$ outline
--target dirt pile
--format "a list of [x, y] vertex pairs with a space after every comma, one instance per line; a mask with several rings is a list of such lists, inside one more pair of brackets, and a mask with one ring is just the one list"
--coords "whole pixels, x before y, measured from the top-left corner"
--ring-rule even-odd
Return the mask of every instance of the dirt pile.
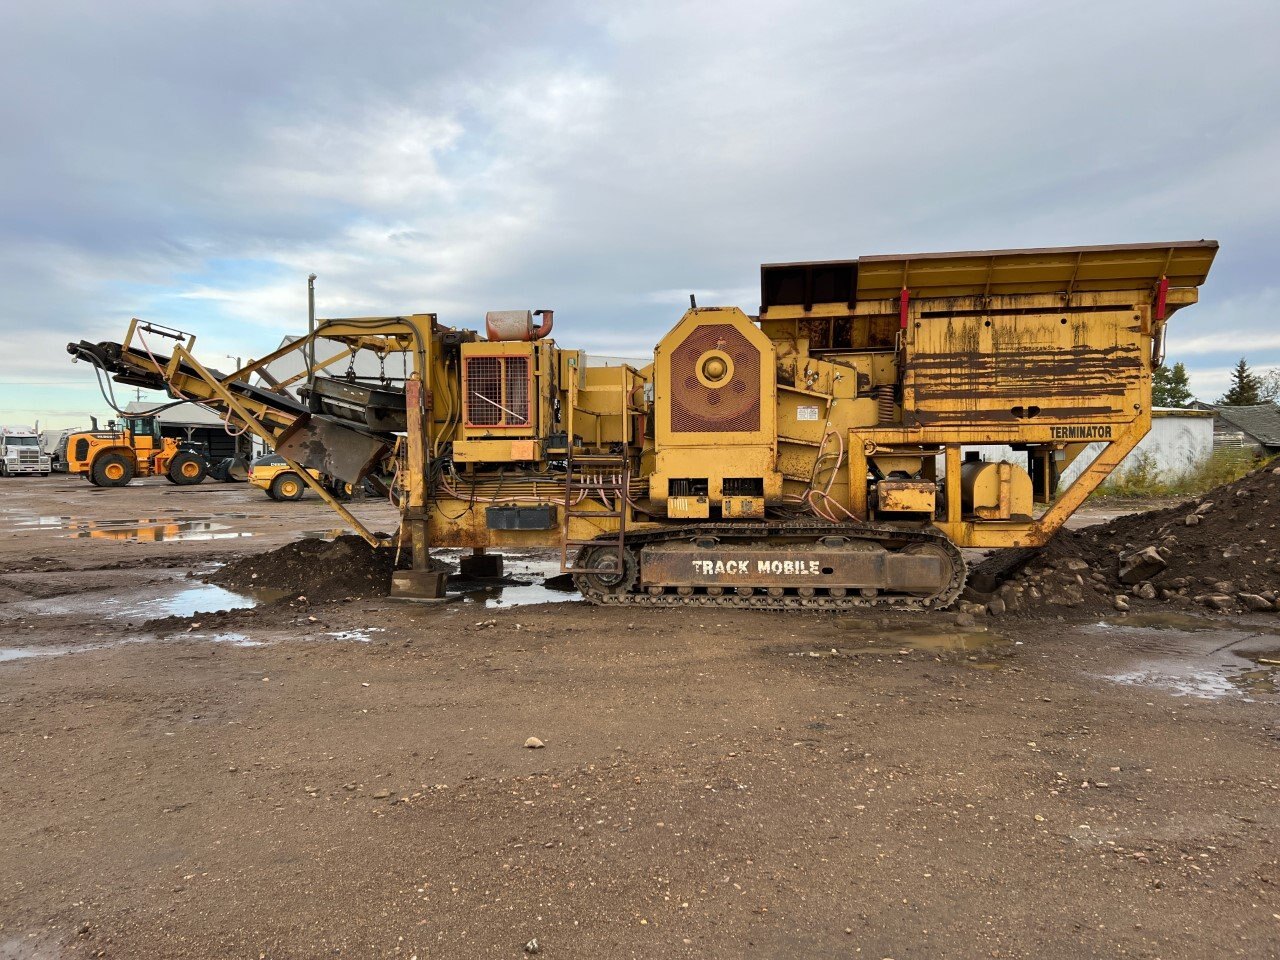
[[1124, 611], [1143, 606], [1194, 608], [1223, 613], [1280, 611], [1280, 468], [1261, 468], [1200, 498], [1177, 506], [1119, 518], [1106, 524], [1077, 531], [1062, 531], [1041, 551], [1010, 557], [997, 554], [976, 568], [958, 608], [965, 612], [1034, 617], [1113, 610]]
[[375, 549], [359, 536], [347, 535], [330, 540], [316, 539], [301, 539], [268, 552], [245, 557], [227, 564], [208, 578], [210, 582], [231, 590], [278, 591], [289, 597], [304, 595], [313, 603], [355, 598], [384, 596], [388, 594], [395, 561], [395, 551], [391, 549]]

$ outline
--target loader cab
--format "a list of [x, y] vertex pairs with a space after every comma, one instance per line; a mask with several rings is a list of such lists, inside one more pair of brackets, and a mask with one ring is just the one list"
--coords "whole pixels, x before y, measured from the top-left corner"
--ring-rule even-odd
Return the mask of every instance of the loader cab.
[[162, 440], [159, 420], [155, 417], [130, 417], [121, 421], [121, 428], [131, 433], [134, 448], [141, 453], [145, 450], [158, 450], [162, 444]]

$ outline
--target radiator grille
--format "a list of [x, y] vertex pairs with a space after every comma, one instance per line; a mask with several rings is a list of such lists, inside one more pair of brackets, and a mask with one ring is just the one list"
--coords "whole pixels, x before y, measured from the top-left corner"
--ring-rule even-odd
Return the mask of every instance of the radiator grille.
[[[672, 352], [670, 394], [670, 428], [672, 433], [718, 432], [753, 432], [760, 430], [761, 410], [760, 382], [761, 364], [759, 352], [741, 331], [731, 324], [710, 324], [696, 329]], [[697, 365], [706, 352], [719, 349], [733, 361], [733, 374], [726, 384], [717, 388], [704, 385], [697, 376]]]
[[466, 396], [466, 427], [521, 428], [529, 427], [531, 389], [529, 358], [525, 356], [478, 356], [466, 358], [464, 369], [464, 389]]

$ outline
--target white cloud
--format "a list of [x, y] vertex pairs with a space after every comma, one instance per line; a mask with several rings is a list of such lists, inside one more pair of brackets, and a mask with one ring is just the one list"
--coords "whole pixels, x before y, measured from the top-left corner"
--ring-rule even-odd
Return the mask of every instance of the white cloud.
[[531, 5], [504, 2], [473, 8], [375, 1], [299, 20], [289, 6], [135, 4], [128, 18], [88, 3], [72, 33], [48, 6], [8, 4], [0, 19], [13, 51], [0, 65], [0, 121], [18, 148], [0, 152], [0, 349], [33, 353], [32, 369], [64, 377], [66, 339], [119, 337], [130, 314], [183, 321], [215, 353], [260, 354], [305, 322], [305, 275], [316, 272], [321, 316], [436, 310], [447, 323], [478, 326], [486, 308], [556, 308], [558, 340], [603, 352], [650, 349], [695, 292], [700, 302], [756, 307], [758, 263], [892, 252], [1217, 237], [1224, 245], [1200, 303], [1173, 318], [1168, 357], [1187, 361], [1200, 393], [1220, 392], [1223, 366], [1240, 351], [1260, 366], [1280, 363], [1274, 264], [1280, 229], [1273, 170], [1280, 166], [1280, 80], [1272, 48], [1280, 6], [1088, 1], [1066, 8], [994, 0], [950, 6], [914, 1], [878, 6], [819, 0], [797, 6], [759, 0]]
[[464, 130], [454, 116], [425, 114], [400, 104], [371, 104], [352, 126], [315, 116], [302, 123], [279, 126], [268, 131], [268, 156], [240, 171], [231, 179], [240, 187], [258, 191], [264, 196], [284, 196], [311, 203], [336, 202], [361, 210], [394, 214], [405, 205], [448, 199], [455, 184], [440, 169], [440, 158], [456, 148]]

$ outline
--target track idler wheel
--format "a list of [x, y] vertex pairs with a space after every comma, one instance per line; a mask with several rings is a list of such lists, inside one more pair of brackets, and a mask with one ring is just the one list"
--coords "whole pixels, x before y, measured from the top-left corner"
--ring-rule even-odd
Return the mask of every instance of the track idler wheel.
[[624, 595], [631, 591], [638, 579], [639, 563], [634, 553], [625, 547], [620, 553], [614, 545], [586, 546], [576, 557], [575, 566], [584, 570], [573, 575], [574, 583], [584, 595]]
[[[925, 556], [936, 556], [945, 569], [951, 569], [953, 561], [946, 548], [940, 544], [934, 543], [916, 543], [905, 546], [901, 552], [906, 555]], [[928, 596], [935, 591], [930, 590], [914, 592], [915, 596]]]

